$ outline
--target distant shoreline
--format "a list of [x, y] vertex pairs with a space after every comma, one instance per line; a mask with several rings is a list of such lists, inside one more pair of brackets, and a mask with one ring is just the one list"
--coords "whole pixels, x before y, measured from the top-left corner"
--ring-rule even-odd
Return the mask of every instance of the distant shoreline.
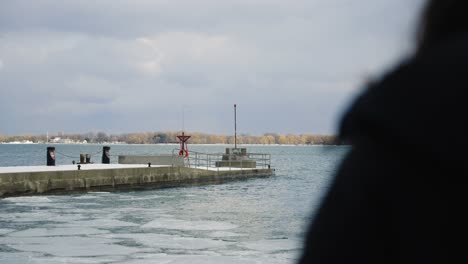
[[[29, 143], [7, 142], [0, 142], [0, 145], [111, 145], [109, 146], [116, 145], [133, 145], [133, 146], [137, 145], [146, 146], [144, 145], [150, 146], [148, 145], [155, 146], [159, 145], [162, 146], [179, 146], [179, 143], [109, 143], [105, 142], [101, 143], [43, 143], [45, 142], [39, 143]], [[330, 144], [238, 144], [239, 147], [246, 146], [282, 146], [286, 147], [289, 146], [348, 146], [345, 144], [334, 145]], [[232, 144], [212, 143], [213, 144], [203, 143], [193, 143], [189, 145], [200, 146], [233, 146]]]
[[[174, 131], [164, 132], [144, 132], [121, 134], [107, 134], [104, 132], [91, 132], [83, 134], [69, 134], [61, 133], [54, 135], [50, 134], [44, 135], [13, 135], [9, 136], [0, 134], [0, 143], [33, 144], [33, 143], [54, 144], [88, 144], [92, 143], [107, 144], [178, 144], [177, 136], [182, 132]], [[298, 134], [300, 135], [289, 134], [267, 133], [258, 136], [245, 134], [241, 134], [236, 136], [230, 135], [210, 134], [195, 132], [186, 132], [185, 135], [190, 135], [189, 144], [202, 144], [213, 145], [217, 144], [224, 145], [234, 144], [243, 145], [340, 145], [342, 144], [335, 135], [312, 134]]]

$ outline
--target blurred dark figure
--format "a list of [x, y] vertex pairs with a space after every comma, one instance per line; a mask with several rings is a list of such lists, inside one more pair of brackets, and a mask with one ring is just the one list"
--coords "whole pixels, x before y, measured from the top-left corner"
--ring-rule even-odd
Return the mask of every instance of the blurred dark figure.
[[468, 263], [468, 146], [468, 14], [467, 1], [457, 0], [434, 0], [427, 3], [421, 22], [417, 50], [414, 55], [377, 83], [372, 84], [355, 102], [342, 121], [340, 134], [341, 139], [351, 143], [352, 147], [339, 169], [332, 185], [315, 217], [308, 233], [301, 263], [393, 263]]

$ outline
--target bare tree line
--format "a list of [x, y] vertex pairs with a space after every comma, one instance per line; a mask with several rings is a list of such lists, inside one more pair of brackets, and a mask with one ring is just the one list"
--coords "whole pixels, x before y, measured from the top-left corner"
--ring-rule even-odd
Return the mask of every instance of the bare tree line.
[[[176, 136], [180, 133], [171, 131], [167, 132], [142, 132], [119, 134], [108, 134], [104, 132], [90, 132], [82, 134], [51, 135], [49, 138], [60, 137], [76, 142], [99, 143], [113, 143], [144, 144], [155, 144], [178, 143]], [[296, 135], [290, 134], [284, 135], [276, 133], [265, 133], [264, 135], [256, 136], [243, 134], [237, 136], [237, 144], [258, 144], [271, 145], [275, 144], [286, 145], [339, 145], [340, 143], [335, 135], [305, 134]], [[194, 144], [234, 144], [234, 136], [230, 135], [209, 134], [205, 133], [193, 132], [195, 133], [185, 133], [191, 136], [189, 143]], [[21, 142], [30, 141], [36, 143], [44, 143], [48, 140], [46, 135], [35, 135], [28, 134], [24, 135], [0, 135], [0, 143]]]

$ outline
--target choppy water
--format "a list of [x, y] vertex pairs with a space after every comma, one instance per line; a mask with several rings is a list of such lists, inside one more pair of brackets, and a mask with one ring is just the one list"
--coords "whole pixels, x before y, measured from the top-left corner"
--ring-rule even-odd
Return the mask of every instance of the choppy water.
[[[318, 205], [336, 166], [347, 151], [346, 147], [289, 146], [248, 146], [249, 152], [264, 152], [272, 154], [272, 165], [277, 169], [274, 177], [232, 182], [220, 185], [211, 185], [132, 192], [93, 193], [53, 196], [16, 197], [0, 199], [0, 263], [201, 263], [294, 263], [300, 253], [305, 229], [313, 211]], [[0, 166], [23, 165], [41, 165], [45, 163], [46, 145], [0, 145]], [[82, 153], [97, 153], [103, 148], [98, 145], [56, 145], [57, 157], [57, 165], [68, 164]], [[111, 154], [151, 154], [170, 153], [175, 146], [161, 145], [111, 145]], [[193, 151], [223, 152], [226, 146], [190, 146]], [[100, 155], [96, 154], [92, 159], [97, 163], [100, 159]]]

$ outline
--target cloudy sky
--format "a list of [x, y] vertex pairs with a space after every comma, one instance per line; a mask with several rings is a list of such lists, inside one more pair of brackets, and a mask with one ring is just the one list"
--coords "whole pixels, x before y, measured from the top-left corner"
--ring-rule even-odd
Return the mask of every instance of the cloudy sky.
[[411, 51], [417, 16], [423, 4], [423, 0], [231, 0], [116, 0], [84, 1], [42, 0], [0, 0], [0, 134], [8, 134], [104, 131], [110, 133], [149, 131], [180, 130], [183, 124], [185, 130], [212, 133], [233, 133], [233, 103], [238, 105], [238, 132], [255, 135], [271, 132], [286, 133], [334, 133], [340, 116], [353, 97], [360, 91], [366, 79], [378, 77]]

